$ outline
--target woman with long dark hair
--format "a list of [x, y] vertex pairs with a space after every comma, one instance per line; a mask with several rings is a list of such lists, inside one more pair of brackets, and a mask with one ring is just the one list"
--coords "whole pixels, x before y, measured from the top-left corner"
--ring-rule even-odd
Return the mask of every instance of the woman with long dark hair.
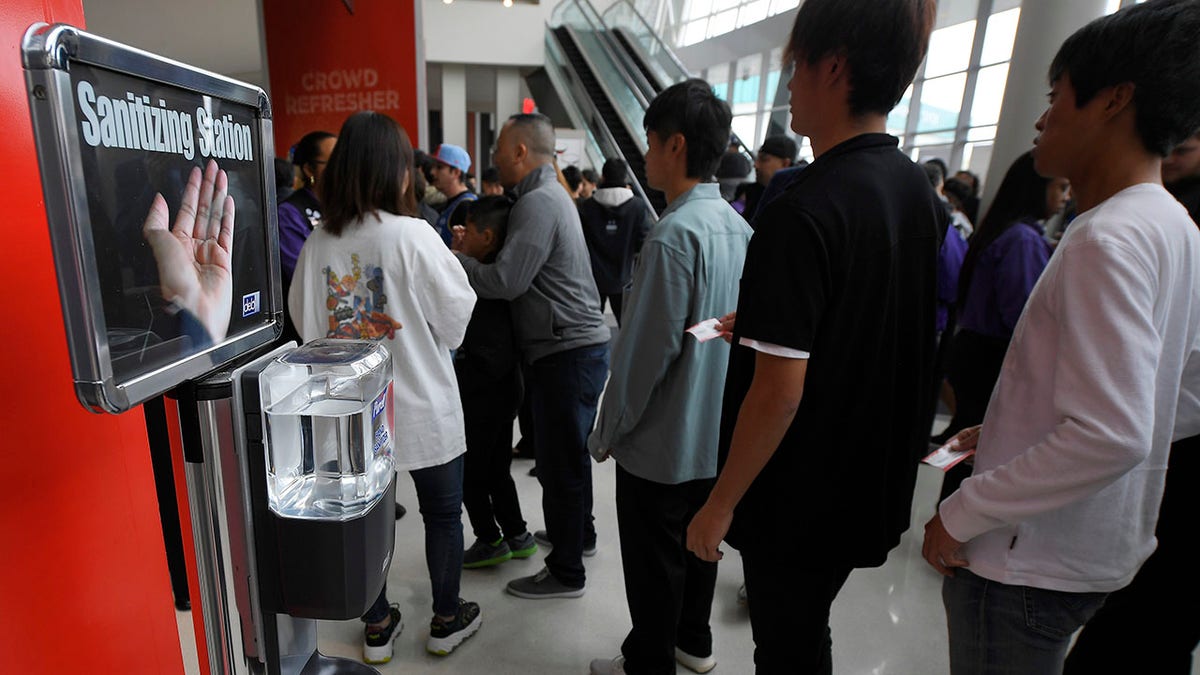
[[292, 153], [292, 165], [301, 178], [302, 185], [279, 202], [277, 207], [281, 273], [285, 303], [285, 318], [284, 329], [279, 342], [295, 341], [302, 342], [295, 326], [295, 321], [287, 307], [287, 298], [299, 254], [305, 242], [313, 230], [320, 225], [322, 218], [320, 201], [317, 192], [322, 175], [338, 138], [328, 131], [314, 131], [305, 135], [297, 144]]
[[[462, 342], [476, 299], [461, 265], [428, 223], [418, 218], [413, 182], [413, 151], [405, 131], [392, 118], [375, 112], [358, 112], [346, 120], [320, 183], [324, 223], [307, 240], [298, 260], [288, 305], [305, 340], [323, 337], [383, 340], [393, 356], [394, 450], [397, 469], [408, 469], [414, 482], [424, 524], [426, 557], [433, 593], [433, 616], [427, 650], [444, 656], [477, 630], [481, 621], [479, 606], [458, 598], [463, 557], [461, 510], [465, 438], [463, 414], [450, 354]], [[398, 607], [389, 606], [385, 589], [365, 616], [364, 659], [373, 664], [391, 659], [393, 641], [403, 625]]]
[[[1069, 182], [1060, 178], [1045, 178], [1035, 173], [1032, 155], [1027, 152], [1017, 158], [1006, 173], [991, 205], [970, 241], [960, 274], [958, 331], [955, 335], [948, 367], [948, 379], [954, 391], [956, 404], [955, 415], [943, 436], [947, 440], [960, 430], [981, 423], [1017, 321], [1033, 288], [1049, 260], [1051, 250], [1044, 238], [1043, 221], [1062, 210], [1070, 199]], [[948, 473], [943, 486], [943, 499], [970, 473], [969, 467], [957, 468]]]

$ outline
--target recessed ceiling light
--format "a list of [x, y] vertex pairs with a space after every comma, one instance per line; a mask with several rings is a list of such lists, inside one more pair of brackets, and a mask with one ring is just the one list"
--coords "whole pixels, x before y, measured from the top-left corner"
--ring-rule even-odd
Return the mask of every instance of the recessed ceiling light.
[[513, 0], [503, 0], [503, 6], [507, 8], [513, 6]]

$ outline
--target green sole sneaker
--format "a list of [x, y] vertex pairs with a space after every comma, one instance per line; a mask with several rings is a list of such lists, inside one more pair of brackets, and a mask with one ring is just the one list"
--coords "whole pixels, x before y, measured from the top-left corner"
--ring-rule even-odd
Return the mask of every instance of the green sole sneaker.
[[475, 544], [464, 552], [463, 569], [475, 569], [498, 565], [513, 558], [513, 554], [508, 545], [502, 539], [494, 545], [477, 539]]
[[464, 562], [463, 568], [467, 569], [475, 569], [493, 566], [501, 564], [515, 557], [511, 551], [501, 555], [481, 560], [469, 562]]
[[537, 542], [530, 533], [526, 532], [524, 534], [505, 540], [508, 546], [514, 559], [523, 559], [528, 558], [536, 554], [539, 549]]

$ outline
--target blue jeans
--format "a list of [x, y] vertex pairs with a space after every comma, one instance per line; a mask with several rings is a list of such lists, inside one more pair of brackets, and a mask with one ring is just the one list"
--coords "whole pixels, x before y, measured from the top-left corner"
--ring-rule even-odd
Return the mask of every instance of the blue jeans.
[[1071, 636], [1104, 604], [1107, 593], [1074, 593], [1003, 584], [980, 577], [964, 569], [957, 569], [954, 576], [944, 579], [942, 594], [948, 621], [951, 675], [1056, 675], [1061, 673]]
[[546, 558], [546, 565], [555, 579], [567, 586], [579, 588], [586, 584], [582, 556], [585, 541], [595, 542], [592, 508], [591, 460], [586, 447], [587, 438], [594, 424], [598, 402], [608, 371], [608, 348], [606, 344], [573, 349], [545, 356], [529, 365], [527, 391], [530, 398], [534, 429], [533, 438], [539, 481], [543, 490], [543, 510], [547, 533], [553, 547]]
[[[424, 523], [426, 561], [431, 582], [433, 599], [432, 609], [436, 615], [453, 616], [457, 613], [464, 550], [461, 514], [464, 456], [460, 455], [454, 459], [441, 465], [410, 471], [417, 493], [419, 509]], [[377, 623], [386, 619], [390, 613], [385, 585], [378, 598], [362, 619], [365, 623]]]

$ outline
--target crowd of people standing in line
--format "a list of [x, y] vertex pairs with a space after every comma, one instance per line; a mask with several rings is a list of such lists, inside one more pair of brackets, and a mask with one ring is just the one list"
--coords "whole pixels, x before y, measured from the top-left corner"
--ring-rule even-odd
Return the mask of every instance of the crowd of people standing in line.
[[[447, 143], [420, 161], [401, 126], [382, 113], [358, 112], [338, 132], [306, 135], [293, 156], [305, 184], [278, 207], [289, 319], [298, 338], [369, 335], [387, 342], [395, 363], [396, 466], [411, 472], [420, 504], [433, 600], [428, 651], [446, 655], [481, 627], [481, 609], [458, 596], [462, 570], [536, 554], [538, 534], [551, 548], [540, 573], [507, 582], [507, 592], [524, 599], [579, 598], [588, 586], [583, 557], [593, 548], [591, 461], [617, 462], [617, 514], [631, 628], [618, 656], [591, 662], [592, 674], [673, 672], [676, 661], [699, 673], [715, 667], [709, 616], [723, 542], [742, 552], [758, 673], [833, 672], [829, 610], [853, 569], [882, 565], [909, 525], [918, 460], [926, 453], [943, 370], [956, 408], [949, 434], [935, 440], [976, 454], [967, 474], [948, 477], [937, 515], [926, 526], [923, 556], [943, 575], [952, 673], [1052, 673], [1120, 659], [1113, 652], [1147, 603], [1196, 598], [1178, 589], [1178, 535], [1194, 492], [1174, 486], [1200, 426], [1200, 231], [1162, 182], [1195, 211], [1200, 119], [1200, 1], [1151, 0], [1090, 23], [1066, 40], [1050, 68], [1051, 98], [1033, 149], [1012, 164], [980, 222], [977, 178], [911, 162], [885, 123], [925, 56], [936, 7], [931, 0], [807, 0], [787, 42], [793, 131], [809, 138], [815, 160], [803, 167], [790, 137], [770, 136], [755, 159], [756, 181], [729, 191], [711, 180], [728, 157], [731, 111], [701, 79], [663, 90], [646, 111], [646, 184], [666, 195], [668, 206], [654, 226], [621, 160], [608, 161], [599, 176], [556, 168], [554, 126], [541, 114], [516, 114], [503, 124], [480, 198], [469, 184], [470, 155]], [[546, 532], [528, 532], [511, 477], [512, 422], [519, 399], [529, 405]], [[385, 588], [365, 617], [365, 660], [385, 663], [403, 623]], [[1137, 659], [1190, 658], [1197, 623], [1171, 614], [1169, 631], [1149, 636]], [[686, 329], [712, 317], [726, 340], [698, 341]], [[613, 345], [601, 312], [610, 302], [622, 328]], [[464, 502], [477, 542], [465, 546], [460, 515]], [[1067, 657], [1069, 638], [1095, 614], [1075, 650]]]

